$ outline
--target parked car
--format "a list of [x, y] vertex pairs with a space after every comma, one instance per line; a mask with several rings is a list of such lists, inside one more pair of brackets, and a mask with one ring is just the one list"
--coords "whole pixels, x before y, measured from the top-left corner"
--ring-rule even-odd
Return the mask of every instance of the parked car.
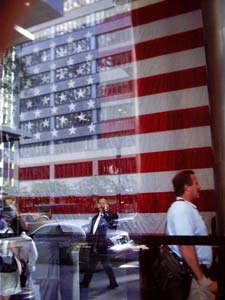
[[[59, 248], [68, 247], [73, 250], [74, 249], [76, 250], [81, 248], [81, 253], [87, 246], [85, 242], [88, 229], [89, 220], [63, 220], [55, 221], [51, 220], [51, 221], [45, 223], [34, 230], [30, 234], [36, 244], [39, 254], [38, 263], [47, 263], [46, 253], [47, 253], [46, 247], [48, 246], [47, 243], [58, 243]], [[131, 250], [130, 247], [125, 247], [125, 245], [133, 245], [134, 243], [130, 238], [128, 233], [126, 231], [118, 230], [113, 230], [109, 229], [107, 232], [107, 240], [108, 248], [114, 259], [117, 259], [127, 253], [127, 251]], [[80, 263], [82, 264], [84, 258], [82, 253], [81, 255], [82, 258]]]

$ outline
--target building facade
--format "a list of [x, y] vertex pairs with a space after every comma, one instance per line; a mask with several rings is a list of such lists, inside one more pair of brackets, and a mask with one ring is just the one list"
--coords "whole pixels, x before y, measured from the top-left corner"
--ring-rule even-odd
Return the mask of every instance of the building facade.
[[18, 111], [16, 111], [16, 102], [18, 99], [18, 87], [15, 73], [17, 68], [15, 56], [15, 49], [11, 49], [4, 58], [2, 57], [0, 73], [0, 111], [1, 141], [0, 148], [1, 153], [0, 160], [0, 189], [1, 199], [3, 194], [16, 188], [14, 178], [17, 169], [15, 168], [14, 153], [18, 143], [15, 143], [15, 140], [18, 139], [18, 133], [19, 121], [16, 115], [18, 115]]

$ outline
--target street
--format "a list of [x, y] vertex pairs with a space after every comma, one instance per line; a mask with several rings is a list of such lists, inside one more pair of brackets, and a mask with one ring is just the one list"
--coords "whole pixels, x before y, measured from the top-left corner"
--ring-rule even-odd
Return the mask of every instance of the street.
[[88, 289], [82, 288], [80, 291], [80, 300], [86, 299], [85, 300], [91, 299], [98, 300], [104, 300], [106, 299], [111, 300], [115, 299], [124, 300], [137, 300], [141, 299], [140, 296], [140, 292], [139, 269], [139, 265], [138, 261], [133, 261], [123, 264], [119, 265], [118, 267], [114, 268], [116, 278], [119, 285], [116, 289], [110, 290], [107, 287], [109, 284], [107, 276], [102, 269], [97, 271], [94, 275], [89, 288]]
[[76, 264], [69, 266], [60, 266], [56, 273], [55, 266], [52, 270], [51, 264], [37, 264], [37, 267], [33, 277], [34, 284], [35, 300], [49, 300], [54, 298], [54, 300], [87, 300], [91, 299], [98, 300], [111, 300], [115, 299], [124, 300], [141, 300], [140, 293], [139, 266], [138, 253], [136, 253], [131, 261], [125, 258], [121, 261], [114, 262], [113, 267], [117, 281], [119, 286], [115, 289], [111, 290], [107, 288], [109, 284], [108, 278], [100, 264], [98, 264], [96, 271], [94, 274], [91, 282], [89, 288], [79, 288], [79, 283], [83, 277], [83, 273], [78, 274], [78, 265]]

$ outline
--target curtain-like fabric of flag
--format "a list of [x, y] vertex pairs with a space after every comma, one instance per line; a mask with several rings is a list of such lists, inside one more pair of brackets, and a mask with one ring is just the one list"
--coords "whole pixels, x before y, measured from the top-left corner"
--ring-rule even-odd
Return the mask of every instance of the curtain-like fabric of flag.
[[[95, 62], [96, 70], [89, 79], [89, 83], [96, 88], [96, 96], [90, 106], [94, 110], [88, 133], [92, 138], [85, 141], [79, 140], [68, 143], [60, 136], [61, 143], [49, 146], [40, 146], [38, 155], [19, 159], [20, 168], [19, 172], [20, 202], [21, 207], [25, 207], [28, 202], [61, 204], [52, 206], [53, 216], [57, 218], [73, 217], [77, 214], [88, 216], [95, 211], [95, 199], [99, 196], [107, 196], [112, 207], [122, 217], [131, 216], [125, 225], [129, 231], [159, 233], [164, 232], [165, 214], [170, 204], [175, 198], [171, 181], [176, 172], [183, 169], [194, 169], [202, 186], [201, 196], [197, 204], [209, 228], [215, 207], [212, 152], [207, 84], [207, 70], [205, 56], [203, 27], [200, 2], [196, 0], [182, 1], [178, 0], [158, 1], [144, 1], [140, 0], [127, 4], [127, 11], [116, 15], [110, 20], [93, 28], [91, 34], [96, 36], [96, 48], [89, 52]], [[80, 137], [85, 136], [85, 131]]]

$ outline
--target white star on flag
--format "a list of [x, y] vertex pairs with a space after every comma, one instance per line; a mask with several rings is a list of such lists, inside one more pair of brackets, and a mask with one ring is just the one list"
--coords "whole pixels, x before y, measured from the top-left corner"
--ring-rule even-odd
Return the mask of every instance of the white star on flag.
[[72, 43], [74, 40], [75, 39], [71, 36], [70, 35], [67, 39], [67, 43]]
[[66, 101], [66, 94], [62, 92], [59, 96], [59, 98], [61, 102]]
[[74, 112], [76, 108], [76, 104], [74, 103], [72, 103], [68, 105], [69, 109], [72, 113], [73, 110]]
[[96, 128], [95, 130], [96, 124], [95, 126], [92, 122], [88, 127], [89, 128], [89, 132], [95, 132]]
[[49, 76], [46, 74], [45, 73], [41, 79], [43, 84], [45, 83], [49, 83]]
[[63, 125], [68, 121], [67, 118], [66, 119], [63, 115], [60, 119], [61, 125]]
[[44, 127], [48, 128], [49, 126], [49, 121], [50, 120], [46, 119], [42, 122], [43, 127]]
[[35, 46], [32, 51], [34, 52], [32, 53], [38, 53], [40, 49], [38, 48], [40, 47]]
[[76, 49], [77, 53], [81, 53], [83, 50], [82, 46], [79, 44], [78, 45]]
[[40, 95], [40, 89], [39, 88], [35, 88], [34, 91], [34, 96], [36, 96]]
[[43, 105], [47, 105], [49, 101], [49, 99], [46, 95], [43, 99], [42, 97], [42, 100], [41, 100], [43, 104]]
[[93, 84], [94, 80], [95, 79], [91, 76], [89, 76], [86, 80], [88, 85], [89, 85]]
[[76, 84], [74, 80], [70, 80], [68, 83], [68, 87], [70, 88], [74, 88]]
[[50, 66], [50, 67], [52, 70], [56, 69], [57, 66], [56, 63], [52, 63]]
[[65, 79], [65, 77], [67, 72], [68, 71], [64, 69], [61, 69], [57, 70], [57, 76], [56, 74], [57, 78], [59, 78], [61, 80]]
[[26, 103], [27, 108], [31, 108], [32, 107], [32, 103], [29, 99]]
[[21, 112], [20, 115], [20, 119], [22, 122], [25, 118], [25, 116], [23, 112]]
[[52, 115], [53, 114], [57, 114], [57, 112], [58, 108], [54, 106], [54, 107], [51, 108]]
[[69, 130], [69, 134], [72, 135], [72, 134], [76, 134], [76, 132], [77, 128], [74, 128], [72, 125], [72, 127], [67, 130]]
[[77, 93], [78, 98], [83, 98], [85, 94], [85, 90], [79, 89], [79, 91]]
[[57, 45], [53, 42], [52, 42], [49, 44], [50, 48], [53, 48]]
[[87, 53], [89, 54], [85, 57], [86, 61], [91, 61], [93, 59], [93, 55], [89, 53]]
[[57, 137], [58, 136], [58, 132], [55, 128], [51, 131], [52, 137]]
[[40, 117], [41, 112], [39, 112], [41, 111], [37, 109], [34, 113], [35, 117]]
[[31, 80], [29, 79], [28, 78], [25, 82], [26, 88], [29, 88], [31, 85]]
[[94, 102], [91, 98], [87, 103], [88, 104], [88, 108], [94, 108], [95, 106], [95, 100]]
[[73, 65], [74, 63], [74, 59], [70, 57], [67, 61], [67, 63], [66, 61], [67, 65]]
[[38, 132], [34, 134], [36, 140], [39, 140], [41, 135], [40, 132]]
[[30, 121], [29, 121], [27, 125], [28, 132], [29, 131], [32, 129], [33, 125]]
[[60, 57], [64, 57], [65, 55], [65, 50], [61, 47], [56, 49], [56, 53], [58, 58]]
[[33, 70], [34, 75], [35, 74], [38, 74], [40, 72], [40, 68], [39, 67], [35, 67]]
[[79, 67], [76, 71], [77, 71], [77, 74], [78, 76], [83, 74], [84, 69], [80, 66]]
[[51, 84], [51, 90], [52, 92], [56, 92], [57, 91], [57, 87], [54, 83], [52, 86]]
[[85, 36], [86, 38], [90, 38], [92, 35], [93, 34], [89, 31], [88, 31]]
[[79, 122], [84, 121], [88, 120], [84, 117], [86, 117], [85, 114], [84, 115], [82, 111], [80, 114], [80, 115], [77, 116], [77, 117], [79, 120]]

